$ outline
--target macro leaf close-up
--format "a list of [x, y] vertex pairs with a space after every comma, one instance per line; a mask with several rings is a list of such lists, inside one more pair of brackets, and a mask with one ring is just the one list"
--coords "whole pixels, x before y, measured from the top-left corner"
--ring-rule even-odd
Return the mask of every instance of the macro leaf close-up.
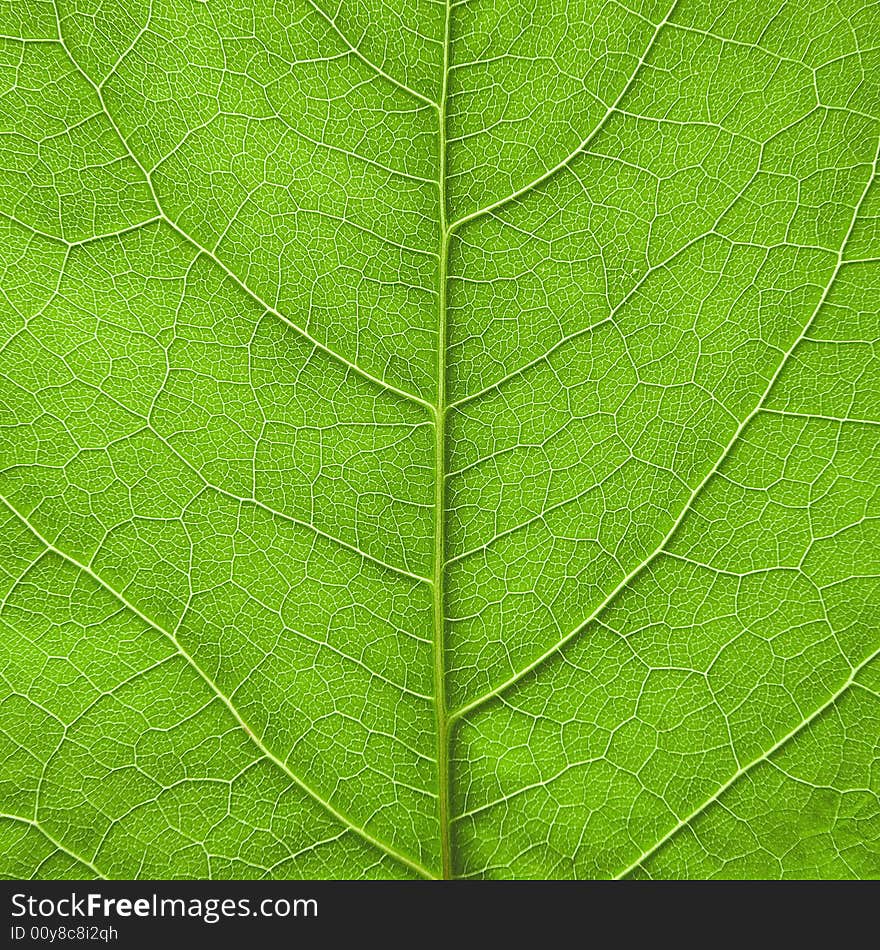
[[16, 879], [707, 878], [880, 878], [880, 587], [878, 576], [880, 329], [880, 7], [860, 0], [286, 0], [0, 0], [0, 876]]

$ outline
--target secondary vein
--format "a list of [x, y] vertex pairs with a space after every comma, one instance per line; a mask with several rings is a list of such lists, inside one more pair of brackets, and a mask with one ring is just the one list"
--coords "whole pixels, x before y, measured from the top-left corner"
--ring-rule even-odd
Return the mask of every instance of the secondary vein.
[[838, 250], [836, 264], [812, 312], [795, 339], [784, 354], [754, 407], [736, 428], [727, 444], [715, 461], [687, 498], [680, 512], [656, 548], [640, 563], [625, 576], [584, 620], [537, 657], [498, 685], [449, 713], [450, 722], [455, 722], [473, 712], [514, 685], [557, 653], [606, 610], [619, 594], [650, 566], [659, 555], [663, 553], [700, 496], [738, 443], [742, 434], [756, 416], [763, 411], [766, 402], [788, 362], [808, 332], [825, 303], [845, 262], [845, 252], [863, 204], [876, 177], [880, 160], [880, 142], [864, 188], [853, 210], [848, 229]]
[[880, 650], [876, 650], [855, 666], [846, 681], [822, 704], [769, 748], [746, 765], [741, 767], [708, 798], [675, 825], [629, 865], [614, 877], [620, 880], [628, 876], [659, 850], [682, 830], [687, 827], [701, 814], [714, 803], [718, 801], [724, 793], [755, 767], [766, 761], [836, 703], [853, 685], [857, 685], [856, 677], [880, 655]]
[[40, 533], [5, 497], [0, 496], [0, 502], [50, 551], [88, 576], [148, 626], [169, 640], [181, 657], [222, 703], [264, 757], [282, 771], [295, 785], [322, 807], [346, 828], [354, 832], [387, 856], [403, 864], [421, 876], [429, 879], [435, 876], [417, 861], [371, 833], [351, 819], [323, 797], [268, 748], [243, 718], [232, 702], [182, 645], [175, 635], [143, 612], [87, 565], [57, 547]]
[[294, 330], [318, 350], [342, 364], [354, 373], [405, 400], [433, 411], [433, 406], [426, 400], [416, 394], [403, 389], [368, 371], [322, 342], [266, 301], [228, 266], [210, 249], [204, 246], [166, 213], [160, 201], [150, 173], [129, 144], [108, 108], [101, 88], [83, 68], [73, 55], [64, 38], [56, 3], [56, 14], [59, 43], [73, 67], [94, 92], [102, 111], [122, 146], [143, 177], [160, 218], [181, 238], [218, 267], [249, 297], [263, 309]]

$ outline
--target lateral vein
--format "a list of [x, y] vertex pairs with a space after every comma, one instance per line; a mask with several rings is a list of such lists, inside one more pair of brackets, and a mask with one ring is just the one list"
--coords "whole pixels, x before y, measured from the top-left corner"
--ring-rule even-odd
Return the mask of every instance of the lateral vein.
[[35, 829], [41, 834], [56, 848], [87, 868], [99, 878], [108, 879], [91, 861], [74, 852], [44, 828], [36, 819], [31, 819], [18, 815], [7, 813], [0, 813], [0, 819], [15, 821]]
[[586, 137], [565, 158], [536, 178], [510, 194], [468, 214], [453, 222], [449, 227], [450, 232], [456, 230], [465, 224], [495, 211], [531, 191], [567, 166], [595, 138], [631, 88], [664, 27], [669, 21], [679, 1], [675, 0], [664, 17], [656, 27], [635, 68], [623, 86], [621, 91]]
[[590, 614], [589, 616], [544, 652], [500, 684], [450, 713], [449, 719], [452, 723], [474, 711], [505, 691], [557, 653], [601, 614], [623, 590], [651, 564], [664, 551], [698, 498], [734, 448], [744, 430], [761, 411], [784, 368], [820, 312], [843, 265], [845, 249], [852, 234], [860, 211], [875, 178], [880, 157], [879, 141], [872, 167], [863, 191], [855, 205], [849, 226], [838, 251], [836, 264], [812, 313], [789, 348], [783, 355], [758, 402], [737, 427], [721, 453], [687, 498], [680, 512], [655, 550], [623, 578]]
[[18, 518], [47, 549], [88, 576], [103, 589], [112, 595], [126, 608], [151, 628], [168, 639], [181, 657], [205, 683], [214, 695], [219, 699], [263, 756], [281, 770], [293, 783], [327, 811], [335, 819], [386, 855], [410, 868], [422, 877], [433, 878], [433, 874], [416, 860], [401, 852], [363, 828], [324, 798], [267, 747], [209, 675], [205, 673], [179, 641], [177, 637], [143, 612], [89, 567], [54, 545], [46, 538], [4, 497], [0, 495], [0, 500], [10, 512]]
[[614, 879], [622, 879], [630, 874], [674, 837], [721, 797], [728, 789], [758, 765], [766, 761], [832, 706], [854, 685], [858, 674], [880, 655], [880, 647], [856, 666], [841, 687], [799, 724], [782, 737], [773, 745], [746, 765], [740, 768], [707, 799], [679, 822], [627, 867], [616, 875]]
[[115, 121], [105, 102], [102, 90], [74, 58], [63, 37], [56, 0], [54, 0], [58, 23], [59, 41], [73, 67], [91, 88], [98, 99], [102, 110], [122, 145], [143, 176], [161, 219], [197, 251], [215, 264], [245, 293], [266, 312], [270, 313], [311, 343], [315, 348], [341, 363], [355, 373], [374, 384], [432, 412], [434, 407], [429, 401], [415, 394], [396, 386], [366, 370], [318, 340], [292, 320], [259, 296], [256, 292], [209, 249], [200, 243], [166, 213], [159, 199], [150, 174], [130, 146]]

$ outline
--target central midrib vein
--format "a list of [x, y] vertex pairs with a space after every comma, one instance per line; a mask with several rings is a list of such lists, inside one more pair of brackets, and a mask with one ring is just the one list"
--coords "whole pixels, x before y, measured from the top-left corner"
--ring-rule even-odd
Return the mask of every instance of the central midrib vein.
[[445, 691], [445, 593], [444, 589], [446, 445], [445, 440], [447, 401], [446, 385], [447, 323], [447, 273], [451, 230], [447, 224], [446, 161], [446, 115], [450, 40], [451, 0], [446, 0], [444, 19], [443, 54], [441, 94], [437, 110], [438, 120], [438, 155], [439, 161], [438, 184], [439, 219], [437, 396], [434, 414], [435, 446], [434, 538], [433, 561], [433, 668], [437, 739], [438, 810], [442, 878], [449, 880], [453, 875], [449, 812], [451, 793], [449, 720], [447, 714]]

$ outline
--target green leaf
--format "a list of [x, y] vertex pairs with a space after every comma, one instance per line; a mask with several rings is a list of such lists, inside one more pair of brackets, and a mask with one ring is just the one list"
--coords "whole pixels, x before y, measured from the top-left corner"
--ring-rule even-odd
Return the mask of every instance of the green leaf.
[[4, 502], [0, 570], [0, 873], [36, 877], [593, 877], [880, 877], [880, 589], [876, 580], [880, 191], [876, 190], [880, 48], [876, 6], [803, 0], [771, 6], [750, 0], [607, 2], [232, 0], [3, 0], [0, 4], [0, 493]]

